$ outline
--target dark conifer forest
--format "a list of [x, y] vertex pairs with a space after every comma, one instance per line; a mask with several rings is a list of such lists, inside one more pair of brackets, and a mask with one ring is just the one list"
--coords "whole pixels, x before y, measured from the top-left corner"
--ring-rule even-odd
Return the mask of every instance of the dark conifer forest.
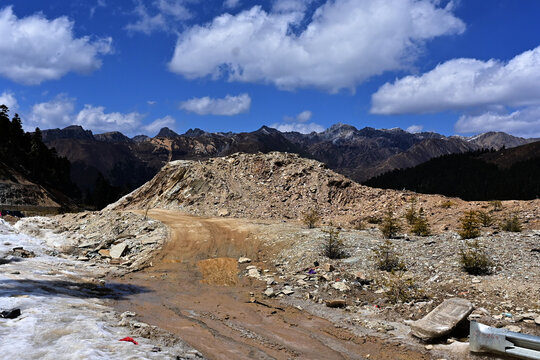
[[540, 197], [540, 157], [537, 153], [539, 143], [525, 145], [530, 156], [531, 149], [537, 154], [520, 161], [515, 161], [509, 166], [503, 166], [501, 159], [519, 151], [519, 148], [503, 150], [499, 152], [485, 150], [460, 154], [452, 154], [432, 159], [413, 168], [397, 169], [370, 179], [363, 184], [374, 187], [400, 190], [404, 189], [427, 194], [438, 194], [470, 200], [530, 200]]

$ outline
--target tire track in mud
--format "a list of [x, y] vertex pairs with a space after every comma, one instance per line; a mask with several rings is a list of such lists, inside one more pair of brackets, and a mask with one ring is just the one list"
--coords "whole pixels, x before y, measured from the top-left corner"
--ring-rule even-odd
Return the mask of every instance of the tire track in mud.
[[[213, 258], [237, 258], [241, 256], [251, 257], [256, 263], [265, 250], [254, 234], [264, 237], [257, 225], [238, 220], [222, 218], [202, 218], [165, 210], [151, 210], [148, 215], [170, 227], [170, 239], [152, 261], [153, 266], [143, 271], [125, 276], [122, 281], [152, 289], [150, 292], [134, 295], [129, 299], [117, 302], [119, 311], [131, 310], [137, 312], [139, 319], [177, 335], [210, 359], [366, 359], [365, 355], [370, 354], [370, 359], [428, 359], [423, 354], [384, 344], [382, 340], [373, 338], [368, 342], [344, 329], [334, 329], [334, 325], [328, 321], [291, 307], [284, 307], [283, 311], [249, 302], [249, 292], [260, 294], [264, 285], [255, 279], [241, 277], [234, 286], [218, 286], [205, 284], [197, 265], [202, 260]], [[279, 306], [277, 300], [264, 300], [267, 304]], [[215, 262], [224, 265], [231, 261]]]

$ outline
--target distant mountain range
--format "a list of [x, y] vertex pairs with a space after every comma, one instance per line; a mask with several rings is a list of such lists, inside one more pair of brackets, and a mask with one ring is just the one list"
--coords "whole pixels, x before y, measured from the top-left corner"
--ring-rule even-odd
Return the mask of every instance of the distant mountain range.
[[338, 123], [320, 133], [303, 134], [296, 132], [283, 132], [264, 126], [253, 132], [229, 133], [211, 133], [198, 129], [191, 129], [180, 135], [165, 127], [153, 138], [141, 135], [130, 138], [118, 132], [95, 134], [78, 126], [70, 126], [64, 129], [42, 130], [43, 141], [50, 147], [54, 147], [59, 155], [67, 157], [71, 163], [71, 178], [83, 192], [92, 192], [103, 178], [120, 193], [125, 193], [143, 184], [155, 175], [163, 165], [172, 160], [197, 160], [229, 155], [236, 152], [252, 153], [277, 151], [294, 153], [326, 163], [328, 167], [358, 182], [362, 182], [382, 173], [396, 169], [412, 167], [442, 155], [467, 152], [487, 148], [494, 149], [509, 148], [533, 142], [539, 139], [525, 139], [498, 132], [491, 132], [472, 137], [446, 136], [430, 132], [410, 133], [400, 129], [376, 129], [367, 127], [360, 130], [350, 125]]

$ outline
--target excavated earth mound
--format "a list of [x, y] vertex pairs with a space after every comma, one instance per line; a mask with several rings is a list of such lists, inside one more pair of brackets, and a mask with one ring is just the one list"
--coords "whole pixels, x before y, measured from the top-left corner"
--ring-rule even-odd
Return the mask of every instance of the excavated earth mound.
[[[328, 169], [324, 164], [317, 161], [302, 158], [295, 154], [274, 152], [266, 154], [251, 154], [237, 153], [226, 157], [209, 159], [205, 161], [173, 161], [167, 164], [152, 180], [108, 207], [109, 210], [145, 209], [158, 208], [180, 210], [197, 215], [269, 219], [300, 219], [311, 209], [316, 210], [326, 224], [331, 221], [336, 225], [349, 227], [360, 219], [368, 223], [372, 219], [380, 219], [388, 209], [393, 209], [397, 216], [403, 216], [409, 207], [411, 200], [415, 199], [418, 208], [422, 207], [430, 222], [433, 231], [438, 232], [454, 226], [464, 210], [489, 209], [489, 202], [467, 202], [454, 198], [450, 199], [442, 196], [417, 194], [406, 191], [385, 190], [366, 187]], [[538, 228], [540, 200], [528, 201], [504, 201], [505, 213], [516, 213], [522, 218], [525, 227]]]

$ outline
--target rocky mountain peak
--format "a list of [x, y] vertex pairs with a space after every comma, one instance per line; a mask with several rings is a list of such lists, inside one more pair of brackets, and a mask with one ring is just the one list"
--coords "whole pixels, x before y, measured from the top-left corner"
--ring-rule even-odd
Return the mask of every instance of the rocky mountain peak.
[[165, 128], [160, 129], [159, 133], [154, 137], [159, 138], [174, 138], [180, 135], [178, 135], [178, 134], [169, 128], [167, 127], [163, 127]]
[[184, 135], [184, 136], [193, 137], [205, 136], [204, 135], [208, 133], [204, 131], [199, 128], [192, 129], [190, 128]]
[[93, 133], [89, 130], [85, 130], [82, 126], [78, 125], [72, 125], [62, 129], [57, 128], [57, 129], [42, 130], [42, 137], [43, 141], [50, 141], [58, 139], [66, 139], [89, 140], [95, 140]]
[[101, 134], [98, 134], [94, 135], [94, 138], [99, 141], [115, 143], [127, 143], [132, 141], [132, 140], [120, 132], [116, 131], [112, 131], [114, 132], [109, 132]]

